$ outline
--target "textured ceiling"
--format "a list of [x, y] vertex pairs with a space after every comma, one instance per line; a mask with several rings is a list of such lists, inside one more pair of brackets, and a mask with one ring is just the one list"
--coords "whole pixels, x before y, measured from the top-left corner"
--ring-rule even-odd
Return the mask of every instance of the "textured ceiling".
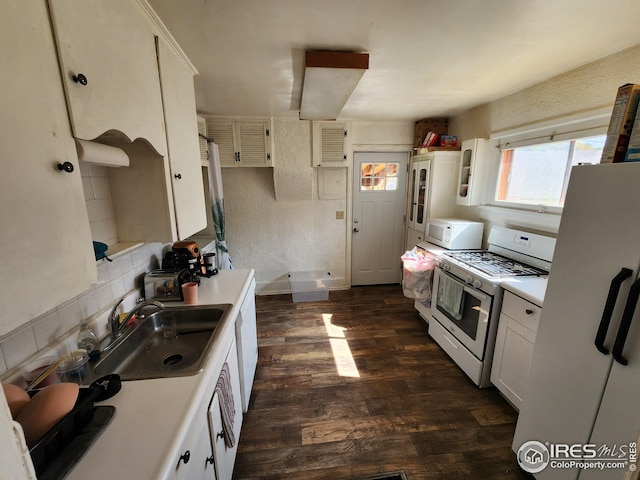
[[304, 49], [350, 50], [370, 53], [370, 66], [342, 111], [341, 118], [360, 120], [415, 120], [427, 117], [445, 117], [510, 94], [633, 45], [640, 43], [640, 0], [238, 0], [148, 0], [200, 73], [195, 80], [197, 109], [204, 114], [250, 116], [298, 116], [304, 69]]

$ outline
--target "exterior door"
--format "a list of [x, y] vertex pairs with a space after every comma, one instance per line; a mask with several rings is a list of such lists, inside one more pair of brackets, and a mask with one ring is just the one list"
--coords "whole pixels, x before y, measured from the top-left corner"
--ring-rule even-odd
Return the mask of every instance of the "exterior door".
[[401, 261], [404, 224], [404, 213], [408, 154], [401, 152], [355, 152], [354, 157], [354, 172], [352, 230], [352, 285], [392, 284], [401, 282]]

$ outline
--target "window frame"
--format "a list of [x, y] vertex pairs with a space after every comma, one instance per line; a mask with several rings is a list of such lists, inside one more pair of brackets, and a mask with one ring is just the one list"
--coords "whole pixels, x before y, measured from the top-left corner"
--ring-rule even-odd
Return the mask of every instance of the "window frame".
[[[525, 212], [546, 213], [560, 215], [564, 207], [538, 204], [528, 204], [496, 200], [502, 157], [504, 150], [559, 141], [575, 140], [600, 135], [606, 135], [611, 115], [611, 107], [607, 107], [580, 114], [571, 115], [559, 119], [540, 122], [519, 128], [492, 133], [489, 138], [496, 145], [497, 155], [492, 159], [488, 174], [487, 190], [485, 194], [485, 206]], [[566, 185], [570, 173], [570, 169], [566, 172], [564, 194], [566, 194]]]

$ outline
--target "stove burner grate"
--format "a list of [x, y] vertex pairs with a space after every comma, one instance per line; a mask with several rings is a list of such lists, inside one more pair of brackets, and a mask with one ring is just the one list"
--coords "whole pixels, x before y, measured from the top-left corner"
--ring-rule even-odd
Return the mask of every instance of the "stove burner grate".
[[504, 276], [537, 276], [548, 275], [547, 271], [509, 258], [493, 252], [485, 251], [458, 251], [454, 252], [444, 252], [443, 255], [451, 258], [463, 264], [471, 267], [493, 277]]

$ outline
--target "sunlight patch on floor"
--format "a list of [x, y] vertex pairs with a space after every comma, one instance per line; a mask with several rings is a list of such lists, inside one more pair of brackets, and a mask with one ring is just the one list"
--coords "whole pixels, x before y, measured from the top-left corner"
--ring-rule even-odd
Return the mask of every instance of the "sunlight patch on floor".
[[332, 324], [332, 314], [322, 314], [324, 324], [328, 334], [337, 370], [340, 376], [359, 378], [360, 375], [355, 362], [344, 333], [346, 329]]

